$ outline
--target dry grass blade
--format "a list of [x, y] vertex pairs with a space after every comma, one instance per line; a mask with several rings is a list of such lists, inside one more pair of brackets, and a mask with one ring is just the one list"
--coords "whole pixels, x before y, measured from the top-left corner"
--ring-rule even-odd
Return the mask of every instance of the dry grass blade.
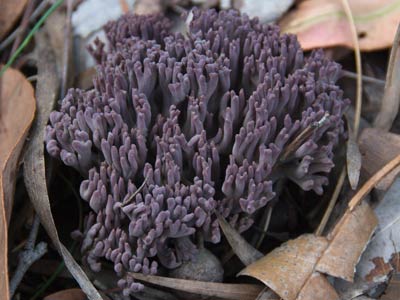
[[344, 182], [346, 175], [346, 170], [343, 168], [341, 172], [335, 188], [327, 208], [315, 233], [315, 235], [319, 236], [323, 234], [326, 225], [332, 212], [338, 198]]
[[356, 189], [359, 181], [360, 176], [360, 172], [362, 164], [362, 159], [360, 151], [357, 143], [356, 138], [351, 129], [349, 128], [348, 133], [349, 131], [349, 137], [347, 142], [346, 157], [347, 173], [351, 188], [354, 190]]
[[158, 276], [144, 275], [139, 273], [129, 273], [134, 279], [148, 283], [185, 292], [211, 297], [217, 297], [225, 299], [238, 300], [255, 300], [264, 287], [260, 285], [248, 284], [230, 284], [210, 282], [206, 282], [191, 280], [171, 278]]
[[15, 22], [16, 22], [23, 11], [24, 8], [28, 1], [29, 0], [18, 0], [14, 1], [1, 1], [0, 22], [0, 41], [4, 36], [13, 26]]
[[355, 57], [356, 68], [357, 76], [357, 83], [356, 98], [355, 113], [353, 129], [354, 135], [356, 138], [358, 135], [358, 133], [361, 115], [362, 97], [362, 74], [361, 55], [360, 48], [357, 31], [354, 20], [353, 16], [348, 0], [342, 0], [343, 7], [350, 24], [351, 32], [354, 45]]
[[374, 188], [376, 184], [382, 180], [385, 176], [398, 166], [400, 165], [400, 155], [398, 155], [392, 160], [388, 163], [373, 176], [365, 183], [353, 197], [349, 203], [349, 207], [350, 211], [353, 211], [354, 209], [370, 191]]
[[53, 51], [48, 46], [49, 42], [45, 38], [43, 34], [37, 34], [38, 41], [37, 41], [39, 57], [38, 66], [38, 78], [36, 94], [37, 98], [38, 112], [31, 134], [30, 141], [25, 152], [24, 179], [29, 196], [34, 207], [41, 220], [42, 224], [64, 260], [67, 267], [78, 283], [90, 300], [101, 300], [102, 298], [83, 271], [62, 243], [60, 242], [51, 211], [46, 182], [43, 143], [43, 133], [56, 98], [59, 84], [54, 55]]
[[0, 293], [1, 299], [9, 299], [8, 266], [8, 262], [7, 258], [8, 252], [8, 240], [7, 231], [12, 209], [16, 175], [19, 157], [35, 113], [35, 104], [34, 91], [32, 86], [26, 79], [23, 74], [16, 70], [12, 69], [8, 69], [0, 79], [0, 178], [0, 242], [2, 246], [0, 256], [0, 271], [2, 275], [0, 281]]
[[396, 117], [399, 109], [400, 97], [400, 85], [399, 81], [400, 75], [400, 52], [399, 48], [400, 40], [400, 25], [398, 26], [396, 34], [390, 56], [387, 72], [385, 88], [384, 93], [381, 104], [381, 108], [375, 119], [374, 123], [374, 127], [383, 129], [387, 131], [391, 128], [392, 124]]
[[231, 247], [233, 251], [238, 257], [245, 266], [249, 265], [264, 256], [263, 254], [256, 249], [245, 240], [221, 215], [217, 213], [218, 220], [221, 228]]

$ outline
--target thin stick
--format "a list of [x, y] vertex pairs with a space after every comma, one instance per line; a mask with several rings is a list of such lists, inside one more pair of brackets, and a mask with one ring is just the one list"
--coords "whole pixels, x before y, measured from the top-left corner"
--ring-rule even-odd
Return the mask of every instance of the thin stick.
[[69, 64], [71, 45], [71, 22], [72, 12], [74, 4], [74, 0], [68, 0], [67, 5], [67, 16], [66, 25], [64, 35], [63, 59], [63, 64], [61, 86], [61, 99], [63, 99], [65, 95], [67, 89], [68, 79]]
[[39, 228], [40, 222], [38, 215], [36, 215], [26, 244], [24, 251], [20, 253], [19, 257], [19, 261], [15, 272], [10, 282], [10, 299], [12, 298], [18, 286], [22, 280], [25, 274], [33, 263], [40, 259], [47, 251], [47, 245], [44, 241], [35, 246], [35, 244]]
[[[13, 42], [22, 30], [22, 26], [20, 26], [14, 30], [10, 35], [1, 42], [0, 47], [0, 51], [4, 50], [7, 47]], [[46, 0], [41, 2], [32, 14], [29, 19], [29, 24], [33, 23], [39, 15], [40, 15], [44, 12], [47, 7], [49, 3], [49, 0]]]
[[20, 27], [21, 30], [18, 33], [12, 47], [11, 52], [12, 53], [14, 53], [21, 41], [23, 35], [27, 28], [29, 24], [29, 20], [30, 16], [32, 13], [33, 12], [36, 0], [30, 0], [26, 8], [23, 16], [22, 19]]
[[1, 68], [0, 73], [0, 78], [8, 68], [13, 64], [16, 59], [24, 49], [29, 43], [33, 36], [38, 30], [40, 27], [51, 14], [62, 4], [64, 0], [57, 0], [46, 12], [35, 25], [29, 33], [22, 43], [18, 48], [12, 55], [11, 57], [5, 65]]
[[398, 155], [372, 176], [359, 190], [353, 197], [349, 203], [348, 205], [351, 212], [358, 204], [362, 201], [362, 200], [375, 186], [378, 183], [389, 173], [395, 168], [400, 165], [400, 155]]
[[[365, 75], [362, 75], [362, 81], [366, 83], [369, 83], [384, 86], [386, 82], [385, 80], [380, 79]], [[347, 70], [342, 70], [341, 72], [343, 77], [345, 77], [353, 79], [357, 79], [358, 77], [357, 73], [352, 72]]]
[[355, 58], [357, 77], [356, 103], [355, 107], [354, 128], [354, 134], [356, 138], [358, 136], [359, 126], [361, 117], [362, 99], [362, 75], [361, 54], [359, 44], [358, 36], [354, 20], [348, 0], [342, 0], [343, 7], [350, 24], [351, 31], [354, 44]]
[[338, 180], [335, 188], [327, 208], [319, 225], [315, 233], [316, 236], [321, 236], [324, 230], [335, 205], [338, 198], [346, 177], [346, 169], [347, 168], [343, 167]]
[[146, 177], [140, 187], [128, 198], [124, 201], [123, 200], [122, 207], [125, 206], [130, 203], [130, 202], [144, 187], [147, 181], [147, 177]]

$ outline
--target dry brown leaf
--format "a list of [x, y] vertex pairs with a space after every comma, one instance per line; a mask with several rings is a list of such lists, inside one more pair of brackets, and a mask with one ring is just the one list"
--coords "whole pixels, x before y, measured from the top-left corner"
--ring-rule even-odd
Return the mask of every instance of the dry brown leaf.
[[134, 279], [148, 283], [185, 292], [192, 293], [204, 296], [215, 297], [234, 300], [254, 300], [263, 291], [264, 287], [260, 285], [248, 284], [233, 284], [210, 282], [197, 281], [193, 280], [180, 279], [149, 275], [145, 275], [138, 273], [129, 273]]
[[48, 47], [49, 43], [42, 32], [36, 35], [39, 57], [38, 64], [38, 76], [36, 92], [37, 97], [38, 113], [31, 132], [30, 140], [25, 153], [24, 162], [24, 180], [30, 198], [35, 210], [39, 216], [42, 224], [62, 257], [67, 267], [78, 283], [90, 300], [102, 300], [102, 297], [90, 281], [85, 273], [62, 243], [60, 242], [52, 214], [46, 184], [43, 137], [43, 133], [56, 98], [59, 85], [59, 79], [57, 75], [54, 52]]
[[10, 30], [22, 13], [24, 8], [29, 0], [12, 0], [14, 1], [1, 0], [0, 19], [0, 40], [4, 37], [6, 33]]
[[[322, 47], [342, 46], [353, 47], [353, 41], [349, 24], [340, 0], [306, 0], [301, 2], [293, 11], [289, 13], [279, 22], [283, 32], [289, 32], [297, 34], [299, 40], [303, 48], [307, 50]], [[400, 20], [400, 0], [348, 0], [353, 14], [359, 38], [360, 49], [363, 51], [369, 51], [386, 48], [391, 46]]]
[[221, 215], [217, 213], [219, 223], [222, 230], [225, 236], [233, 251], [238, 257], [242, 263], [246, 266], [254, 262], [263, 257], [263, 254], [256, 249], [245, 240]]
[[35, 101], [33, 87], [25, 78], [23, 74], [16, 70], [9, 68], [0, 78], [0, 180], [0, 242], [2, 246], [0, 257], [0, 299], [9, 299], [9, 293], [7, 251], [7, 230], [12, 208], [16, 174], [18, 167], [18, 160], [27, 134], [34, 118], [35, 110]]
[[[372, 128], [367, 128], [361, 132], [359, 140], [359, 147], [362, 154], [363, 163], [362, 166], [362, 173], [367, 177], [369, 177], [383, 167], [387, 162], [396, 157], [400, 152], [400, 136], [396, 134], [390, 133], [380, 129]], [[375, 188], [385, 191], [391, 186], [395, 178], [400, 172], [400, 167], [397, 167], [383, 178], [380, 182], [376, 184]]]
[[[314, 269], [316, 264], [328, 245], [328, 240], [324, 237], [320, 237], [310, 234], [300, 236], [296, 240], [291, 240], [277, 248], [261, 259], [242, 270], [238, 275], [245, 275], [253, 277], [259, 280], [269, 287], [285, 300], [307, 299], [306, 293], [310, 291], [320, 290], [323, 294], [320, 299], [332, 300], [339, 298], [332, 287], [327, 288], [328, 283], [318, 275], [314, 275]], [[301, 292], [304, 286], [305, 291]], [[302, 299], [297, 297], [301, 295]]]
[[44, 300], [86, 300], [86, 295], [81, 291], [83, 290], [78, 289], [74, 288], [76, 289], [69, 289], [60, 291], [47, 296], [42, 299]]
[[371, 208], [367, 203], [363, 202], [352, 211], [348, 210], [334, 229], [332, 233], [328, 237], [329, 241], [329, 245], [316, 266], [316, 270], [323, 273], [349, 281], [353, 281], [356, 265], [378, 222], [373, 210]]
[[311, 235], [303, 235], [294, 240], [287, 242], [264, 257], [242, 270], [239, 275], [246, 275], [256, 278], [264, 283], [285, 300], [313, 299], [318, 290], [322, 293], [321, 299], [339, 299], [337, 293], [323, 275], [318, 275], [316, 271], [322, 272], [348, 280], [352, 280], [356, 265], [377, 224], [376, 216], [367, 203], [360, 204], [362, 200], [383, 177], [400, 164], [400, 154], [381, 169], [364, 184], [349, 202], [348, 208], [344, 215], [334, 228], [328, 239]]
[[352, 198], [349, 203], [348, 207], [349, 207], [350, 211], [353, 211], [354, 209], [363, 199], [380, 181], [397, 167], [400, 165], [400, 154], [386, 164], [379, 170], [367, 181], [365, 183], [357, 192]]

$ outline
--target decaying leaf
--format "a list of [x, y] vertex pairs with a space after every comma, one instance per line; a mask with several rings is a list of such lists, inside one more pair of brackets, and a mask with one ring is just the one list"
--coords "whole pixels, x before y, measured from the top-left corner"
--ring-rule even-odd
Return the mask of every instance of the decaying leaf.
[[0, 41], [5, 35], [12, 27], [22, 13], [26, 4], [27, 4], [28, 0], [17, 0], [13, 1], [1, 1], [0, 20]]
[[322, 273], [352, 281], [356, 264], [376, 225], [376, 218], [372, 210], [367, 203], [362, 203], [352, 211], [348, 210], [346, 214], [336, 226], [331, 237], [326, 238], [309, 234], [301, 236], [282, 245], [274, 250], [263, 258], [245, 268], [239, 275], [245, 275], [253, 277], [263, 282], [285, 300], [325, 299], [327, 300], [340, 298], [335, 290]]
[[316, 266], [316, 270], [323, 273], [349, 281], [353, 281], [355, 268], [358, 261], [377, 224], [377, 220], [375, 215], [369, 204], [363, 202], [352, 211], [348, 210], [334, 229], [332, 234], [328, 235], [329, 245]]
[[254, 262], [263, 257], [263, 254], [256, 249], [245, 240], [240, 233], [235, 230], [220, 214], [217, 214], [219, 223], [222, 230], [229, 243], [232, 248], [233, 252], [237, 255], [241, 262], [246, 266]]
[[[254, 277], [262, 282], [274, 291], [281, 297], [286, 300], [295, 300], [311, 275], [313, 274], [316, 263], [328, 245], [328, 240], [324, 237], [319, 237], [309, 234], [301, 236], [294, 240], [291, 240], [277, 248], [261, 259], [245, 268], [238, 274]], [[337, 299], [335, 298], [323, 298], [326, 299]], [[306, 287], [312, 289], [314, 288]]]
[[[308, 50], [321, 47], [344, 46], [353, 47], [353, 41], [349, 23], [344, 12], [341, 0], [306, 0], [299, 3], [297, 7], [283, 18], [280, 23], [283, 32], [289, 32], [297, 34], [302, 47]], [[360, 48], [363, 51], [368, 51], [390, 47], [392, 44], [400, 18], [400, 0], [348, 0], [353, 14], [359, 38]]]
[[49, 295], [42, 299], [45, 300], [86, 300], [86, 295], [81, 291], [83, 290], [78, 289], [74, 288], [76, 289], [68, 289], [57, 292]]
[[[372, 128], [363, 129], [359, 139], [359, 147], [362, 154], [362, 158], [364, 162], [362, 165], [362, 173], [365, 177], [369, 177], [383, 167], [387, 162], [396, 157], [400, 152], [400, 136], [380, 129]], [[375, 187], [376, 189], [386, 191], [390, 186], [400, 172], [400, 167], [397, 167], [381, 180]]]
[[218, 297], [223, 299], [240, 300], [253, 300], [263, 291], [264, 287], [260, 285], [250, 284], [233, 284], [209, 282], [163, 277], [160, 276], [144, 275], [140, 273], [130, 273], [130, 276], [137, 280], [172, 289], [205, 296], [214, 297]]
[[375, 234], [372, 238], [361, 258], [360, 263], [357, 268], [357, 275], [363, 279], [369, 285], [376, 285], [388, 281], [392, 272], [394, 269], [391, 262], [394, 258], [398, 257], [398, 253], [400, 250], [400, 193], [400, 181], [398, 178], [390, 189], [389, 189], [384, 198], [375, 209], [375, 212], [379, 220], [379, 224]]
[[18, 161], [27, 134], [34, 118], [35, 110], [35, 101], [33, 87], [25, 78], [23, 74], [16, 70], [9, 68], [0, 78], [0, 180], [0, 241], [2, 249], [0, 255], [0, 293], [1, 299], [9, 299], [8, 267], [7, 256], [8, 249], [7, 246], [7, 230], [12, 207]]
[[63, 258], [66, 266], [90, 300], [101, 300], [102, 298], [81, 268], [77, 263], [69, 252], [60, 241], [58, 235], [52, 215], [47, 189], [46, 182], [44, 157], [43, 132], [56, 98], [59, 84], [59, 79], [57, 75], [57, 71], [54, 54], [43, 34], [37, 34], [39, 59], [38, 64], [38, 76], [36, 92], [38, 113], [31, 132], [30, 140], [27, 146], [24, 159], [24, 179], [27, 190], [32, 203], [36, 211], [40, 218], [42, 224], [59, 252]]

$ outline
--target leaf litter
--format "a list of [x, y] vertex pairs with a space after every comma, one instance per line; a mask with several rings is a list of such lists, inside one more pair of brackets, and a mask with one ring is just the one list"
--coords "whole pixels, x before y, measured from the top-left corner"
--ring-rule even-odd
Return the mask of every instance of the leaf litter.
[[[255, 277], [272, 289], [257, 284], [228, 283], [211, 283], [155, 276], [147, 276], [135, 273], [136, 279], [175, 290], [190, 291], [199, 295], [229, 299], [277, 299], [272, 290], [285, 299], [337, 299], [343, 295], [326, 275], [344, 279], [349, 282], [355, 280], [354, 284], [348, 283], [348, 287], [354, 287], [359, 280], [369, 286], [390, 282], [386, 299], [396, 291], [396, 258], [398, 254], [395, 241], [399, 241], [396, 214], [399, 210], [394, 202], [399, 188], [396, 176], [400, 172], [399, 143], [397, 134], [387, 132], [393, 123], [398, 109], [398, 101], [396, 97], [397, 61], [390, 61], [386, 84], [392, 87], [392, 92], [387, 86], [384, 92], [392, 95], [392, 100], [382, 100], [382, 108], [378, 115], [383, 115], [384, 126], [377, 121], [373, 124], [381, 129], [367, 129], [362, 132], [358, 142], [356, 136], [350, 134], [347, 144], [347, 172], [351, 186], [354, 190], [360, 181], [361, 187], [351, 199], [347, 210], [334, 227], [326, 236], [305, 234], [291, 240], [263, 256], [264, 251], [255, 248], [238, 232], [223, 219], [219, 218], [220, 225], [232, 250], [246, 267], [240, 274]], [[320, 46], [307, 45], [314, 29], [312, 26], [319, 26], [318, 32], [331, 30], [332, 23], [331, 14], [337, 14], [338, 20], [333, 20], [345, 28], [343, 36], [350, 32], [343, 8], [336, 5], [342, 1], [321, 1], [312, 7], [313, 0], [305, 0], [296, 5], [290, 12], [283, 16], [281, 24], [297, 24], [295, 18], [303, 25], [296, 29], [305, 48], [324, 47], [334, 44], [352, 47], [351, 35], [324, 39], [327, 35], [320, 35]], [[348, 0], [354, 16], [362, 50], [380, 49], [389, 45], [394, 36], [393, 32], [395, 16], [398, 16], [397, 1], [382, 1], [377, 4], [373, 1], [361, 9], [357, 0]], [[52, 79], [45, 79], [43, 74], [49, 74], [39, 69], [37, 94], [46, 94], [45, 114], [39, 104], [39, 112], [32, 138], [25, 157], [28, 163], [24, 168], [28, 191], [36, 202], [41, 194], [48, 198], [44, 170], [43, 151], [39, 145], [38, 129], [47, 123], [47, 113], [53, 104], [57, 91], [50, 89], [44, 93], [43, 85], [56, 87], [60, 85]], [[90, 299], [100, 299], [100, 295], [94, 288], [84, 273], [59, 241], [48, 204], [45, 200], [42, 204], [35, 204], [41, 213], [45, 227], [83, 289], [88, 294]], [[47, 297], [64, 297], [69, 300], [79, 299], [84, 295], [80, 289], [62, 291]], [[385, 197], [379, 203], [362, 201], [373, 188], [383, 193], [389, 189]], [[373, 6], [382, 16], [369, 19], [362, 24], [363, 16], [368, 15]], [[367, 26], [383, 26], [388, 29], [378, 39], [376, 32]], [[339, 180], [333, 198], [339, 198], [344, 181]], [[316, 22], [307, 27], [307, 16], [317, 17]], [[358, 295], [364, 294], [367, 288], [361, 284], [358, 290]], [[391, 55], [395, 57], [398, 50], [394, 48]], [[327, 14], [320, 15], [325, 6]], [[378, 247], [379, 243], [384, 243], [385, 247]], [[373, 205], [376, 210], [372, 210], [369, 204]], [[326, 215], [331, 216], [328, 208]], [[311, 16], [311, 7], [315, 15]], [[390, 12], [387, 7], [393, 8]], [[329, 206], [334, 206], [335, 201]]]

